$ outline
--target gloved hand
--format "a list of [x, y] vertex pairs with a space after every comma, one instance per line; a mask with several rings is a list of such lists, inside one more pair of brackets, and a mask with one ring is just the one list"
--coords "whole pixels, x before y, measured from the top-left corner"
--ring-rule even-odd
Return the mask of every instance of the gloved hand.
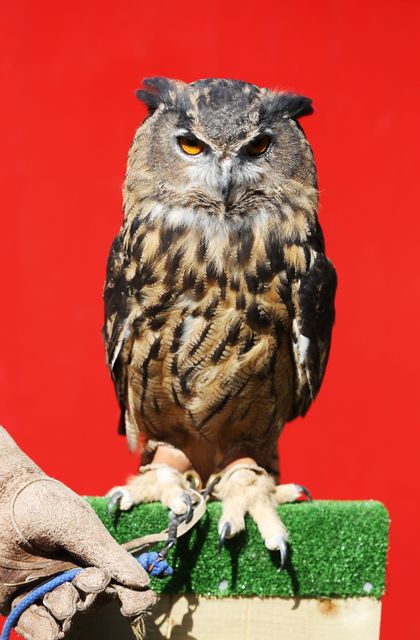
[[54, 640], [64, 636], [76, 611], [84, 610], [92, 604], [99, 593], [104, 592], [120, 597], [122, 614], [135, 621], [155, 602], [155, 595], [150, 591], [148, 575], [135, 559], [114, 541], [90, 506], [80, 497], [61, 483], [46, 476], [17, 446], [4, 429], [0, 426], [0, 612], [5, 615], [32, 587], [31, 582], [43, 578], [44, 580], [58, 572], [78, 566], [90, 567], [80, 572], [72, 582], [62, 585], [44, 597], [43, 603], [32, 605], [20, 618], [16, 629], [28, 640]]

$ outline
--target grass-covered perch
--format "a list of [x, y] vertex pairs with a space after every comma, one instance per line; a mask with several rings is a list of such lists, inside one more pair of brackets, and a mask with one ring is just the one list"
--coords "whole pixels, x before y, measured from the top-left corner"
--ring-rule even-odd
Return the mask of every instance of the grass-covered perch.
[[[384, 592], [389, 519], [385, 507], [377, 501], [316, 501], [312, 503], [295, 504], [280, 506], [279, 512], [290, 533], [291, 552], [289, 561], [284, 571], [278, 572], [279, 555], [266, 550], [256, 527], [251, 519], [247, 517], [246, 532], [229, 541], [219, 557], [217, 553], [218, 534], [217, 524], [222, 509], [218, 502], [209, 502], [205, 515], [194, 529], [178, 540], [177, 548], [169, 553], [169, 561], [175, 569], [174, 576], [161, 580], [152, 580], [152, 588], [159, 593], [186, 593], [213, 597], [240, 596], [326, 598], [381, 597]], [[107, 513], [108, 498], [87, 498], [101, 520], [118, 542], [122, 543], [134, 538], [166, 529], [168, 512], [159, 504], [140, 505], [112, 520]]]

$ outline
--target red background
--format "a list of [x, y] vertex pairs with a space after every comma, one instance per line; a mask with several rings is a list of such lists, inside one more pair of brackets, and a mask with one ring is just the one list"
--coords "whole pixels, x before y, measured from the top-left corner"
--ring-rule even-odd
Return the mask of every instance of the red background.
[[418, 256], [419, 118], [418, 52], [420, 3], [407, 0], [364, 2], [313, 1], [256, 3], [237, 1], [139, 3], [135, 0], [115, 2], [3, 0], [0, 40], [2, 46], [0, 120], [3, 155], [1, 170], [1, 293], [0, 420], [46, 471], [86, 494], [103, 493], [137, 465], [116, 433], [117, 406], [105, 364], [101, 337], [102, 313], [101, 295], [108, 249], [121, 221], [121, 189], [129, 143], [145, 112], [133, 95], [143, 76], [166, 75], [189, 81], [206, 76], [236, 77], [266, 86], [292, 89], [313, 97], [316, 114], [302, 122], [315, 151], [319, 172], [321, 196], [320, 218], [326, 235], [328, 252], [338, 269], [337, 319], [330, 362], [321, 395], [307, 417], [287, 427], [280, 444], [284, 480], [304, 482], [317, 498], [380, 499], [388, 506], [392, 519], [388, 588], [383, 611], [382, 640], [417, 636], [420, 623], [410, 604], [417, 592], [420, 522], [417, 512], [418, 490], [417, 340], [419, 323]]

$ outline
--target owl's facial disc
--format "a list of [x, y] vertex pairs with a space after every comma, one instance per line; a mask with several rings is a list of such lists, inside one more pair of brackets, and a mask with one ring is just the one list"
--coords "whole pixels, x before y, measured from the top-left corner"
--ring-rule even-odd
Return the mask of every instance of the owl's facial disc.
[[204, 141], [192, 131], [186, 130], [177, 130], [175, 138], [177, 149], [187, 164], [186, 168], [191, 187], [195, 189], [199, 188], [204, 194], [220, 202], [226, 211], [242, 197], [246, 195], [247, 189], [251, 186], [255, 189], [265, 169], [262, 163], [258, 162], [271, 148], [274, 138], [272, 132], [254, 130], [245, 140], [239, 141], [232, 145], [222, 147], [209, 140]]

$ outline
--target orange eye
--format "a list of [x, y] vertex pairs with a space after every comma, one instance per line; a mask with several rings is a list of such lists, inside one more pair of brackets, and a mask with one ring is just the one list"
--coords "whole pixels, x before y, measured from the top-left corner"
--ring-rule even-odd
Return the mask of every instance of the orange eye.
[[206, 146], [204, 142], [201, 141], [193, 136], [179, 136], [178, 141], [179, 145], [184, 152], [189, 155], [197, 155], [203, 152]]
[[245, 148], [247, 154], [254, 157], [259, 156], [265, 153], [269, 147], [271, 142], [271, 138], [265, 134], [261, 134], [248, 143]]

